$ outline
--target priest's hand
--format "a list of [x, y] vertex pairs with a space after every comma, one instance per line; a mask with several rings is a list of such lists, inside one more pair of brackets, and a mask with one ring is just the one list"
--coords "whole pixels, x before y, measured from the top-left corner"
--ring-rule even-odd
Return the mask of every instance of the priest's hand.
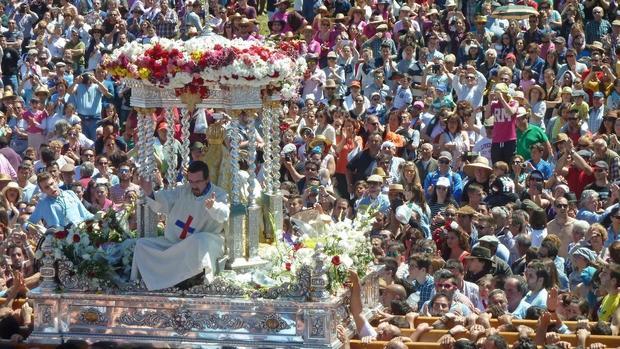
[[152, 182], [149, 180], [142, 177], [140, 177], [140, 185], [142, 188], [145, 196], [149, 196], [153, 193], [153, 189]]
[[215, 204], [216, 198], [215, 193], [212, 193], [210, 197], [209, 198], [205, 200], [205, 206], [208, 210], [209, 209], [213, 208], [214, 202]]

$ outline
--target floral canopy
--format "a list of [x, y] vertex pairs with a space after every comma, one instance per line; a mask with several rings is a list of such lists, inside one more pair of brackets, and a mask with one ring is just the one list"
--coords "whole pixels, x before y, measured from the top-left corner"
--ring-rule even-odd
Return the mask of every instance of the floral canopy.
[[174, 89], [178, 97], [184, 94], [198, 95], [203, 99], [209, 97], [208, 84], [217, 84], [228, 86], [250, 86], [258, 88], [269, 87], [280, 91], [281, 98], [286, 100], [294, 97], [306, 66], [303, 56], [303, 45], [297, 41], [263, 42], [255, 41], [232, 40], [216, 35], [210, 35], [193, 38], [187, 41], [173, 40], [158, 38], [147, 44], [132, 42], [116, 50], [104, 63], [104, 67], [116, 78], [126, 78], [138, 80], [145, 84], [163, 88]]

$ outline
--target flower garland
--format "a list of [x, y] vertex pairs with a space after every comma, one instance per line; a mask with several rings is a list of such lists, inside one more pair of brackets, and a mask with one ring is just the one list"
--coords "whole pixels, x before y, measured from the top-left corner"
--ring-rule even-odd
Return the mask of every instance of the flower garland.
[[303, 57], [304, 47], [301, 42], [258, 43], [240, 40], [229, 40], [220, 36], [196, 37], [187, 41], [182, 41], [160, 38], [148, 44], [141, 44], [134, 41], [116, 50], [104, 60], [103, 66], [116, 78], [124, 78], [135, 79], [156, 87], [175, 89], [177, 96], [188, 94], [209, 96], [205, 86], [208, 83], [221, 83], [227, 85], [241, 85], [261, 88], [270, 85], [283, 90], [282, 97], [285, 99], [294, 98], [307, 63]]

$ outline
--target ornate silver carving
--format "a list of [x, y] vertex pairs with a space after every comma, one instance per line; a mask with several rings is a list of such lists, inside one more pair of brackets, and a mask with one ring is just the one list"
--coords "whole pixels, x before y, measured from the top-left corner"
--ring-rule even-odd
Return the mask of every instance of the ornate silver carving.
[[252, 298], [256, 298], [275, 299], [279, 298], [301, 300], [308, 300], [311, 288], [311, 270], [309, 266], [302, 266], [297, 274], [297, 278], [296, 282], [290, 283], [285, 283], [280, 286], [273, 287], [265, 290], [258, 290], [252, 294]]
[[52, 233], [47, 234], [43, 243], [41, 249], [43, 256], [41, 260], [42, 265], [40, 269], [40, 273], [42, 281], [40, 285], [41, 290], [47, 291], [51, 291], [55, 289], [57, 285], [55, 281], [56, 272], [54, 266], [53, 249], [51, 241], [52, 241], [53, 237]]
[[63, 256], [63, 258], [58, 261], [58, 279], [61, 287], [67, 290], [78, 291], [86, 291], [89, 287], [89, 282], [78, 274], [75, 267], [73, 263]]
[[216, 277], [210, 284], [206, 285], [198, 285], [191, 288], [184, 292], [185, 295], [194, 296], [203, 296], [207, 295], [211, 296], [234, 297], [243, 297], [245, 294], [244, 290], [240, 287], [236, 286], [229, 281], [221, 277]]
[[184, 306], [173, 311], [164, 312], [158, 311], [150, 311], [140, 312], [134, 309], [125, 311], [119, 316], [118, 323], [127, 326], [143, 326], [160, 329], [172, 328], [177, 334], [184, 335], [194, 330], [200, 331], [205, 329], [220, 330], [235, 330], [244, 329], [251, 331], [262, 333], [269, 332], [278, 332], [292, 327], [282, 317], [274, 313], [267, 314], [257, 319], [253, 317], [244, 318], [241, 314], [208, 314], [197, 312], [193, 312]]
[[40, 304], [38, 307], [39, 312], [41, 317], [40, 324], [43, 327], [48, 327], [53, 326], [52, 306], [48, 304]]
[[97, 308], [93, 307], [88, 307], [81, 310], [78, 317], [78, 324], [97, 325], [105, 325], [109, 319], [106, 314]]
[[326, 274], [326, 269], [324, 265], [325, 256], [322, 252], [323, 248], [319, 243], [314, 254], [313, 258], [315, 266], [312, 272], [311, 283], [311, 297], [313, 301], [322, 301], [328, 299], [330, 296], [327, 290], [328, 278]]
[[317, 316], [312, 318], [310, 335], [313, 337], [323, 337], [325, 334], [324, 318], [320, 316]]

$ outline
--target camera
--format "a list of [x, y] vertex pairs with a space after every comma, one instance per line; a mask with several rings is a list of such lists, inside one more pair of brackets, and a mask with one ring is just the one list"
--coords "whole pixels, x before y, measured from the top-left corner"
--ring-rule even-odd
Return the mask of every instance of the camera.
[[433, 64], [432, 68], [432, 72], [434, 73], [438, 73], [440, 69], [440, 65], [438, 64]]

